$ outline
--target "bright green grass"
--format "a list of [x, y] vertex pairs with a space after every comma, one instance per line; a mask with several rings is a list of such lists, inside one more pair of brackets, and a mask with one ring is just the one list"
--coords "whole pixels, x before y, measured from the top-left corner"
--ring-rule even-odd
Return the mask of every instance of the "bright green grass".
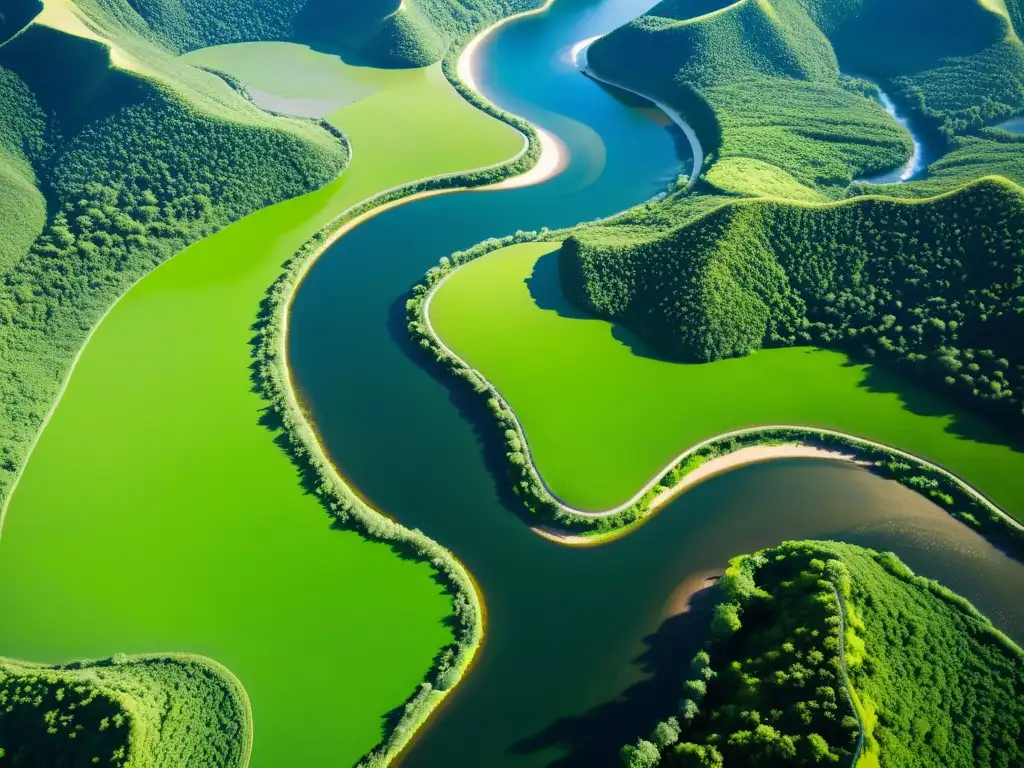
[[255, 729], [253, 767], [351, 765], [380, 739], [383, 714], [402, 704], [424, 677], [438, 649], [452, 638], [443, 621], [451, 608], [428, 567], [398, 559], [390, 548], [335, 529], [317, 500], [302, 493], [294, 466], [259, 422], [264, 405], [249, 382], [251, 328], [263, 297], [287, 258], [332, 216], [375, 191], [431, 174], [470, 168], [512, 157], [523, 143], [519, 134], [468, 106], [434, 68], [396, 73], [381, 91], [331, 116], [350, 135], [355, 151], [350, 170], [325, 189], [260, 211], [189, 248], [142, 280], [111, 312], [88, 345], [69, 387], [30, 461], [10, 505], [0, 545], [0, 655], [49, 663], [122, 652], [194, 652], [214, 658], [235, 672], [252, 698]]
[[758, 196], [775, 197], [806, 202], [824, 202], [827, 198], [817, 190], [802, 184], [781, 168], [756, 159], [743, 157], [726, 157], [713, 164], [706, 174], [706, 181], [725, 193], [741, 195], [746, 194]]
[[[956, 411], [940, 399], [872, 367], [854, 364], [842, 353], [806, 348], [763, 350], [745, 358], [706, 364], [667, 363], [633, 352], [622, 330], [602, 320], [585, 318], [562, 298], [555, 268], [555, 243], [530, 243], [502, 249], [459, 268], [438, 290], [430, 306], [430, 320], [443, 341], [498, 388], [522, 421], [539, 470], [555, 494], [571, 505], [588, 510], [608, 509], [629, 498], [685, 448], [714, 435], [744, 427], [779, 424], [819, 426], [843, 431], [903, 448], [951, 469], [1024, 521], [1024, 454], [999, 444], [999, 436], [976, 419]], [[542, 310], [531, 295], [528, 278], [539, 298]], [[966, 431], [973, 439], [957, 436]]]

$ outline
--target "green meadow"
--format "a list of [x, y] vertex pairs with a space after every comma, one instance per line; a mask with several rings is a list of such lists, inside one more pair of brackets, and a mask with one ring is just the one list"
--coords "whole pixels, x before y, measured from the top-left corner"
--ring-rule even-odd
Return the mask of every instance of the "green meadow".
[[[402, 705], [430, 669], [435, 653], [452, 638], [445, 623], [452, 606], [427, 566], [402, 560], [388, 547], [336, 528], [316, 498], [304, 492], [292, 463], [260, 421], [265, 407], [250, 381], [252, 327], [265, 294], [289, 255], [338, 213], [377, 191], [425, 176], [491, 164], [513, 156], [523, 146], [520, 134], [468, 106], [444, 79], [439, 67], [359, 74], [295, 45], [261, 44], [258, 62], [241, 46], [193, 54], [186, 60], [211, 64], [278, 98], [329, 99], [361, 89], [361, 98], [328, 117], [349, 135], [354, 151], [350, 166], [338, 179], [320, 190], [259, 211], [186, 249], [143, 279], [112, 309], [85, 348], [69, 386], [27, 465], [4, 520], [0, 553], [0, 615], [5, 616], [0, 655], [48, 664], [120, 653], [185, 652], [203, 654], [225, 665], [240, 679], [252, 700], [255, 734], [252, 766], [351, 765], [381, 739], [384, 714]], [[277, 74], [302, 60], [321, 76], [315, 89], [282, 92]]]
[[655, 358], [622, 327], [584, 315], [563, 297], [557, 273], [557, 243], [526, 243], [497, 250], [458, 269], [437, 289], [429, 308], [431, 323], [443, 342], [491, 381], [514, 409], [526, 432], [539, 471], [553, 492], [566, 503], [587, 510], [604, 510], [627, 500], [683, 450], [702, 440], [738, 428], [780, 424], [813, 426], [839, 430], [907, 450], [956, 472], [1019, 519], [1024, 520], [1024, 491], [1018, 479], [1024, 474], [1024, 455], [991, 427], [936, 396], [878, 367], [856, 364], [842, 353], [806, 347], [760, 350], [748, 357], [701, 364], [669, 362]]

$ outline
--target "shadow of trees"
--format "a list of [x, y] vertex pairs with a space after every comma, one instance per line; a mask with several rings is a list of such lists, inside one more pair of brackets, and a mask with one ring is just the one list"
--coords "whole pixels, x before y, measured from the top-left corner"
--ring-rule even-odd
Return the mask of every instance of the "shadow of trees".
[[622, 746], [647, 736], [656, 723], [676, 713], [691, 659], [702, 646], [706, 636], [716, 598], [716, 590], [705, 588], [694, 595], [687, 611], [666, 619], [655, 632], [644, 639], [645, 651], [633, 662], [644, 676], [614, 699], [601, 704], [581, 715], [560, 718], [541, 731], [514, 744], [509, 750], [512, 754], [525, 755], [554, 748], [566, 751], [566, 755], [548, 764], [554, 768], [615, 768], [619, 767], [618, 752]]

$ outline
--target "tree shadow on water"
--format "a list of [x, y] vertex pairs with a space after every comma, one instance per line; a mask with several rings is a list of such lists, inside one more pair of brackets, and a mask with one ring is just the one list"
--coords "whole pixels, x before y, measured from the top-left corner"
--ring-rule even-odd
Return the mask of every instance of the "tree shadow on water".
[[688, 610], [665, 620], [654, 633], [643, 639], [646, 649], [634, 662], [645, 678], [633, 684], [615, 698], [581, 715], [559, 718], [542, 731], [511, 745], [510, 754], [526, 755], [551, 749], [567, 751], [566, 755], [548, 764], [553, 768], [615, 768], [620, 765], [618, 754], [622, 746], [648, 736], [658, 722], [676, 714], [683, 695], [682, 689], [692, 658], [701, 647], [706, 637], [716, 596], [715, 590], [703, 589], [693, 596]]
[[510, 476], [503, 439], [485, 399], [472, 389], [465, 381], [446, 370], [429, 354], [412, 341], [407, 327], [406, 304], [408, 296], [402, 294], [389, 307], [387, 324], [389, 335], [395, 345], [411, 362], [437, 382], [443, 385], [448, 393], [448, 399], [459, 415], [470, 427], [481, 453], [488, 475], [493, 479], [498, 500], [502, 507], [515, 515], [528, 525], [533, 525], [536, 521], [515, 492]]

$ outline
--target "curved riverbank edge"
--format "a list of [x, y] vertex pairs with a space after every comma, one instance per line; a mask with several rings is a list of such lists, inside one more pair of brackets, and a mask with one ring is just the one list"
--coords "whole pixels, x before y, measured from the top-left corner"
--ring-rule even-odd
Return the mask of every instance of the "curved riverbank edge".
[[[560, 544], [592, 546], [617, 539], [648, 521], [669, 499], [710, 476], [750, 462], [743, 459], [755, 456], [783, 458], [780, 448], [814, 449], [807, 457], [853, 461], [922, 494], [960, 520], [972, 526], [989, 539], [1005, 544], [1017, 557], [1024, 556], [1024, 526], [954, 472], [895, 447], [842, 432], [805, 425], [769, 425], [744, 428], [714, 436], [684, 450], [628, 500], [611, 509], [599, 511], [580, 510], [562, 501], [547, 485], [535, 463], [522, 422], [495, 386], [445, 344], [430, 323], [429, 308], [436, 291], [463, 265], [503, 247], [524, 242], [555, 240], [558, 233], [521, 232], [505, 238], [488, 240], [464, 252], [455, 253], [427, 272], [424, 282], [414, 287], [407, 305], [408, 328], [413, 340], [433, 357], [436, 363], [467, 383], [485, 402], [503, 439], [513, 488], [536, 519], [533, 531]], [[685, 479], [705, 466], [709, 467], [693, 480]], [[713, 463], [731, 455], [731, 460], [710, 467]], [[742, 451], [756, 447], [766, 450], [756, 453]]]
[[[345, 210], [311, 237], [283, 267], [282, 274], [269, 290], [261, 308], [258, 336], [254, 342], [255, 380], [258, 391], [278, 417], [289, 444], [286, 449], [312, 491], [321, 498], [327, 511], [348, 527], [373, 540], [389, 543], [402, 555], [430, 564], [452, 599], [456, 626], [454, 643], [441, 650], [427, 678], [407, 700], [399, 721], [378, 746], [358, 763], [364, 768], [377, 768], [390, 764], [411, 742], [417, 732], [471, 667], [484, 636], [486, 610], [483, 596], [468, 570], [451, 552], [416, 529], [409, 529], [367, 503], [347, 482], [327, 454], [324, 445], [298, 397], [288, 360], [287, 349], [290, 310], [301, 284], [315, 263], [337, 240], [363, 222], [395, 206], [436, 195], [467, 190], [481, 191], [503, 188], [502, 184], [519, 177], [520, 185], [541, 183], [565, 166], [565, 157], [560, 152], [544, 163], [543, 172], [535, 172], [544, 151], [557, 141], [525, 120], [502, 110], [459, 78], [459, 61], [468, 61], [463, 52], [450, 54], [442, 63], [442, 70], [457, 92], [478, 109], [518, 130], [524, 136], [524, 147], [514, 158], [482, 168], [430, 177], [381, 191]], [[547, 0], [542, 7], [503, 18], [478, 34], [466, 45], [474, 48], [493, 31], [509, 21], [543, 12], [554, 0]]]
[[570, 54], [574, 63], [582, 74], [597, 82], [632, 94], [653, 104], [668, 116], [673, 123], [680, 129], [689, 143], [693, 160], [693, 166], [685, 189], [693, 188], [703, 169], [705, 156], [703, 148], [695, 131], [676, 109], [653, 96], [603, 76], [590, 67], [587, 56], [588, 47], [603, 36], [596, 36], [579, 42], [572, 47]]
[[[466, 568], [450, 552], [417, 530], [410, 530], [369, 506], [350, 488], [327, 457], [317, 434], [305, 415], [292, 386], [286, 351], [288, 310], [302, 280], [320, 255], [344, 234], [367, 219], [394, 206], [428, 196], [451, 192], [490, 189], [515, 177], [526, 175], [539, 164], [542, 148], [541, 135], [530, 122], [502, 110], [458, 79], [456, 71], [461, 49], [454, 48], [442, 62], [442, 71], [458, 94], [481, 111], [517, 130], [523, 137], [523, 148], [512, 158], [479, 168], [428, 177], [383, 190], [346, 209], [310, 238], [282, 268], [282, 274], [269, 289], [260, 311], [260, 332], [253, 346], [258, 370], [253, 375], [268, 406], [276, 412], [289, 439], [289, 454], [312, 491], [321, 497], [328, 512], [368, 538], [389, 543], [401, 553], [431, 565], [453, 599], [458, 641], [440, 652], [428, 679], [407, 699], [401, 718], [375, 749], [359, 762], [366, 768], [386, 767], [400, 752], [469, 668], [483, 638], [485, 615], [483, 597]], [[0, 508], [0, 535], [11, 499], [35, 449], [68, 388], [76, 368], [90, 340], [119, 302], [142, 280], [175, 257], [170, 256], [121, 293], [92, 327], [76, 354]], [[555, 0], [546, 0], [544, 6], [503, 18], [472, 38], [482, 40], [503, 23], [545, 11]], [[557, 156], [544, 174], [530, 174], [528, 183], [539, 184], [565, 167], [565, 156]], [[251, 755], [253, 736], [251, 704], [245, 693], [249, 721], [247, 753]], [[343, 174], [355, 150], [343, 139], [349, 151]], [[160, 654], [162, 657], [188, 658], [190, 654]], [[548, 134], [550, 146], [558, 141]]]
[[106, 663], [113, 665], [171, 661], [175, 662], [184, 661], [196, 663], [212, 672], [226, 687], [244, 721], [241, 725], [244, 738], [242, 749], [243, 757], [237, 768], [245, 768], [250, 762], [254, 737], [254, 724], [251, 700], [242, 682], [229, 668], [212, 658], [198, 654], [182, 652], [125, 654], [99, 659], [86, 659], [67, 664], [51, 665], [4, 657], [0, 657], [0, 666], [7, 665], [23, 670], [61, 672], [86, 671], [90, 668]]

